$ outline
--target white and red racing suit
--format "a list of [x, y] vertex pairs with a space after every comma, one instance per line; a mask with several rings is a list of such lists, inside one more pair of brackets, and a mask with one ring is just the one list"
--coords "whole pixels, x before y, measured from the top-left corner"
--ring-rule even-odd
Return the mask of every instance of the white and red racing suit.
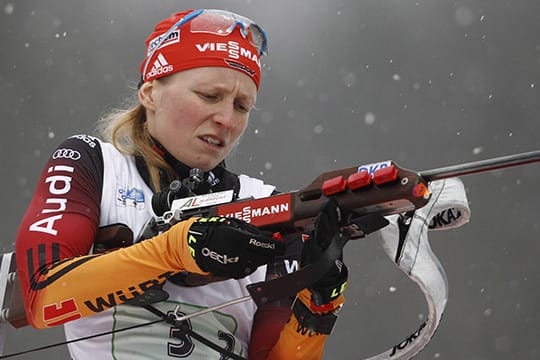
[[[140, 174], [134, 157], [123, 155], [111, 145], [88, 135], [76, 135], [65, 140], [52, 154], [39, 179], [35, 193], [20, 225], [16, 246], [18, 270], [29, 323], [38, 329], [64, 324], [67, 340], [88, 339], [69, 343], [69, 350], [73, 359], [171, 359], [175, 358], [218, 359], [223, 355], [191, 338], [187, 334], [159, 319], [156, 315], [141, 307], [123, 304], [153, 286], [161, 286], [169, 295], [168, 299], [152, 305], [165, 314], [176, 309], [183, 313], [189, 313], [247, 295], [246, 284], [265, 280], [266, 265], [241, 280], [228, 280], [195, 287], [180, 286], [169, 280], [186, 269], [177, 255], [182, 249], [188, 225], [177, 227], [174, 233], [167, 231], [151, 239], [137, 242], [147, 222], [154, 214], [151, 204], [153, 192]], [[258, 310], [253, 302], [245, 302], [189, 319], [187, 325], [206, 338], [235, 353], [247, 357], [248, 347], [252, 358], [290, 358], [315, 359], [321, 357], [326, 336], [304, 331], [291, 313], [288, 306], [272, 305]], [[93, 251], [99, 231], [119, 224], [130, 230], [134, 244], [129, 243], [118, 249], [97, 254]], [[238, 198], [270, 196], [275, 187], [241, 174]], [[288, 254], [271, 266], [271, 278], [296, 269], [300, 245], [288, 245]], [[119, 330], [151, 322], [155, 323], [123, 331]], [[102, 332], [108, 334], [91, 337]]]

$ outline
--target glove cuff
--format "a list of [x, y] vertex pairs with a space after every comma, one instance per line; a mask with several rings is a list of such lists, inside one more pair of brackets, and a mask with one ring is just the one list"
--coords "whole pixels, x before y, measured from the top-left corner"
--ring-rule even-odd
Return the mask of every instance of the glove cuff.
[[318, 314], [318, 315], [330, 313], [340, 309], [345, 302], [345, 298], [342, 292], [337, 297], [330, 301], [326, 303], [317, 305], [313, 300], [313, 294], [310, 290], [306, 288], [298, 293], [296, 301], [300, 301], [314, 314]]
[[331, 312], [323, 314], [315, 314], [301, 301], [297, 299], [293, 305], [292, 311], [299, 325], [303, 328], [307, 329], [310, 333], [313, 332], [318, 334], [322, 334], [329, 335], [332, 331], [337, 320], [337, 313]]
[[332, 331], [337, 320], [337, 316], [343, 305], [345, 300], [343, 294], [341, 294], [334, 300], [329, 303], [318, 306], [311, 300], [311, 291], [307, 289], [304, 289], [298, 293], [293, 305], [292, 310], [294, 316], [301, 327], [315, 333], [329, 335]]
[[171, 241], [169, 243], [173, 244], [172, 248], [166, 250], [179, 255], [178, 256], [178, 262], [183, 265], [184, 270], [191, 273], [206, 275], [211, 274], [205, 271], [196, 263], [194, 255], [194, 250], [190, 245], [190, 236], [193, 236], [187, 232], [193, 223], [198, 220], [195, 218], [191, 218], [189, 219], [178, 223], [171, 227], [165, 234], [168, 234]]
[[330, 303], [339, 297], [346, 289], [348, 282], [348, 270], [346, 265], [340, 260], [336, 260], [336, 266], [319, 281], [308, 288], [311, 292], [311, 301], [317, 306], [323, 306]]

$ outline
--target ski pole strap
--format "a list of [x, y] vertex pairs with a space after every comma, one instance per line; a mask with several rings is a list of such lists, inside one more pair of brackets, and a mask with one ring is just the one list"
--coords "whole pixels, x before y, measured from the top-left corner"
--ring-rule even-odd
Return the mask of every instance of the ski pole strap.
[[392, 215], [387, 218], [391, 223], [380, 231], [372, 234], [379, 239], [385, 252], [389, 257], [411, 280], [415, 282], [423, 293], [427, 303], [429, 313], [426, 321], [419, 326], [401, 342], [384, 352], [371, 357], [365, 360], [402, 359], [410, 359], [425, 347], [435, 332], [439, 324], [448, 299], [448, 284], [445, 272], [440, 262], [431, 249], [428, 239], [428, 230], [444, 230], [461, 226], [470, 220], [470, 211], [463, 183], [457, 177], [430, 182], [431, 199], [425, 206], [415, 211], [408, 220], [399, 215]]

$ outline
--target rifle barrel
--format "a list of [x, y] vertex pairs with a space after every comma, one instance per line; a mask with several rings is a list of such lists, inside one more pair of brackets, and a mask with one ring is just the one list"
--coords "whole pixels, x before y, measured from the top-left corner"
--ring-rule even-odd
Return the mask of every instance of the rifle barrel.
[[540, 150], [533, 151], [483, 160], [444, 167], [423, 171], [419, 173], [426, 181], [430, 181], [478, 173], [491, 171], [504, 168], [517, 166], [531, 163], [540, 162]]

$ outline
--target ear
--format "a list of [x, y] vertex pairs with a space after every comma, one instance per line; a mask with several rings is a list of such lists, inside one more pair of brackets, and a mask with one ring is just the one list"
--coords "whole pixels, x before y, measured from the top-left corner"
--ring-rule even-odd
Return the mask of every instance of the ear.
[[155, 108], [155, 87], [154, 80], [152, 80], [142, 84], [138, 91], [138, 98], [141, 104], [148, 110], [154, 110]]

